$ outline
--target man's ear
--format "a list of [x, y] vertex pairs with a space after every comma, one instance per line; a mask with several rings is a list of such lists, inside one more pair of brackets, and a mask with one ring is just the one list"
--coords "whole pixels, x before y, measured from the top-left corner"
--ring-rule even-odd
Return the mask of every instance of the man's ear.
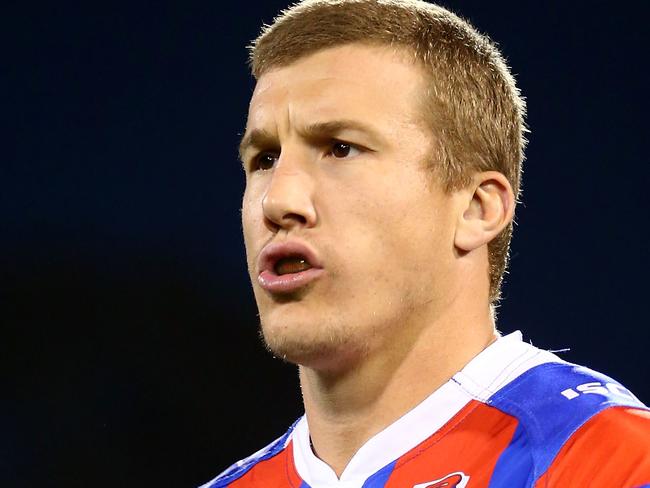
[[489, 243], [494, 238], [512, 221], [516, 202], [512, 188], [506, 177], [501, 172], [489, 171], [475, 174], [470, 186], [460, 193], [467, 196], [462, 203], [462, 207], [459, 213], [454, 242], [456, 247], [462, 251], [469, 252]]

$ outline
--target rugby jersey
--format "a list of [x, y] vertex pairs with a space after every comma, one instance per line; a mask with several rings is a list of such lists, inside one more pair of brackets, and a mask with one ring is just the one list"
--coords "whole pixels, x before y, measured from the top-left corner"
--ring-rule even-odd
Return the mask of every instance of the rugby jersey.
[[421, 403], [366, 442], [352, 458], [340, 477], [312, 452], [306, 416], [299, 418], [282, 437], [251, 456], [237, 463], [200, 488], [284, 488], [430, 488], [605, 487], [628, 488], [650, 486], [650, 410], [618, 382], [593, 370], [563, 361], [554, 354], [523, 342], [519, 331], [497, 340]]

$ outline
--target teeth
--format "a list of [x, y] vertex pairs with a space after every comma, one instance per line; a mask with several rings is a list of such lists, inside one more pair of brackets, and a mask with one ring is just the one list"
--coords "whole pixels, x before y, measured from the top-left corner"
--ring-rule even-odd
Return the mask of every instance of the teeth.
[[280, 259], [275, 265], [274, 271], [275, 269], [276, 274], [281, 275], [292, 273], [297, 273], [311, 268], [311, 266], [304, 258], [297, 256]]

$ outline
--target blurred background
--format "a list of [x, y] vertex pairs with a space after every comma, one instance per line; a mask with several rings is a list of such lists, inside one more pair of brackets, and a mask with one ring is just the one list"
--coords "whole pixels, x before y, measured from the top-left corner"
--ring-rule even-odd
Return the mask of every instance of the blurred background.
[[[190, 0], [183, 2], [4, 2], [1, 17], [0, 111], [3, 122], [0, 193], [0, 487], [195, 487], [281, 434], [302, 411], [295, 369], [266, 354], [257, 336], [257, 316], [245, 268], [239, 216], [243, 178], [236, 151], [253, 85], [246, 67], [246, 45], [286, 2], [274, 1], [225, 2]], [[647, 3], [623, 2], [619, 8], [605, 1], [541, 2], [446, 0], [442, 3], [465, 17], [500, 44], [528, 101], [530, 136], [521, 204], [499, 321], [503, 333], [521, 329], [536, 346], [553, 349], [570, 348], [562, 357], [598, 369], [622, 381], [646, 403], [650, 402], [648, 355], [648, 254]]]

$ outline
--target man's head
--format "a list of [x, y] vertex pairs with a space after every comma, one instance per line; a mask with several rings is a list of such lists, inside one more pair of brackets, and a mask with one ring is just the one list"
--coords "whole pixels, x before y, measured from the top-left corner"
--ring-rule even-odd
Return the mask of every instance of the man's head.
[[[431, 155], [431, 164], [449, 191], [466, 185], [474, 171], [498, 170], [507, 177], [517, 197], [520, 187], [521, 165], [523, 160], [525, 104], [501, 55], [490, 40], [476, 31], [465, 21], [439, 6], [415, 0], [307, 0], [283, 12], [252, 44], [250, 62], [254, 77], [258, 79], [267, 71], [292, 63], [298, 59], [323, 49], [350, 43], [385, 46], [402, 47], [423, 69], [426, 83], [420, 96], [422, 107], [437, 143], [436, 151]], [[490, 245], [490, 296], [492, 301], [497, 301], [503, 275], [506, 269], [512, 229], [510, 224]]]
[[[247, 170], [247, 188], [243, 204], [244, 229], [251, 272], [266, 339], [271, 348], [297, 362], [317, 353], [307, 351], [309, 340], [302, 336], [303, 353], [292, 354], [290, 322], [300, 322], [301, 334], [327, 336], [332, 348], [349, 342], [351, 350], [368, 349], [368, 331], [403, 317], [406, 322], [419, 314], [440, 312], [462, 284], [457, 280], [465, 256], [485, 241], [485, 300], [495, 302], [506, 263], [511, 231], [512, 206], [506, 201], [518, 193], [523, 146], [523, 103], [501, 56], [491, 43], [458, 17], [439, 7], [416, 1], [306, 1], [284, 12], [253, 44], [250, 63], [258, 83], [251, 104], [241, 155]], [[316, 247], [295, 254], [315, 253], [325, 269], [296, 275], [306, 286], [271, 289], [258, 279], [264, 260], [276, 267], [274, 252], [268, 260], [262, 252], [267, 244], [283, 242], [296, 243]], [[491, 219], [490, 205], [498, 200], [503, 208], [495, 221], [479, 230], [460, 221], [476, 216]], [[355, 342], [349, 330], [366, 330], [364, 342]], [[285, 271], [301, 269], [299, 263], [283, 263]], [[314, 339], [310, 344], [324, 352], [326, 345]], [[374, 325], [362, 326], [364, 314]], [[308, 325], [306, 317], [311, 317], [319, 325]]]

